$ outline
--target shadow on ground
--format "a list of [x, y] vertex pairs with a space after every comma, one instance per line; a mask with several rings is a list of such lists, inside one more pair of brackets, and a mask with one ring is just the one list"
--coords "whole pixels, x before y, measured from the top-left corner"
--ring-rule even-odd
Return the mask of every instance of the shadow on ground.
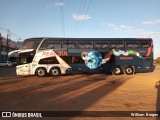
[[[40, 83], [35, 80], [36, 81], [33, 81], [32, 85], [26, 85], [30, 83], [26, 83], [24, 85], [22, 80], [22, 85], [26, 86], [21, 89], [18, 89], [15, 91], [11, 89], [10, 92], [2, 93], [0, 93], [0, 95], [2, 99], [1, 104], [0, 106], [2, 110], [25, 111], [23, 110], [30, 111], [84, 111], [86, 110], [93, 105], [99, 100], [105, 96], [106, 96], [115, 90], [132, 77], [116, 76], [112, 76], [104, 74], [94, 74], [92, 75], [83, 75], [61, 76], [54, 80], [54, 79], [50, 77], [48, 78], [44, 78], [47, 80], [40, 80], [39, 79]], [[68, 120], [72, 118], [67, 117], [69, 118], [65, 118], [65, 120]], [[13, 84], [17, 84], [17, 82], [13, 82]], [[4, 103], [7, 99], [8, 103]], [[30, 77], [30, 80], [32, 80], [32, 77]]]
[[[157, 113], [159, 113], [160, 116], [160, 85], [160, 81], [158, 81], [158, 83], [157, 81], [155, 86], [157, 89], [157, 95], [156, 108]], [[159, 118], [158, 116], [157, 119], [158, 120], [160, 120], [160, 117], [159, 115]]]

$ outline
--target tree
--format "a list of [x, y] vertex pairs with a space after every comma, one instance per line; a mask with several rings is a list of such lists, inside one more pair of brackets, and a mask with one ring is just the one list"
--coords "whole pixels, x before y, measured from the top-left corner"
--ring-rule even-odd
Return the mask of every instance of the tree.
[[160, 58], [159, 56], [156, 60], [155, 58], [156, 63], [160, 63]]

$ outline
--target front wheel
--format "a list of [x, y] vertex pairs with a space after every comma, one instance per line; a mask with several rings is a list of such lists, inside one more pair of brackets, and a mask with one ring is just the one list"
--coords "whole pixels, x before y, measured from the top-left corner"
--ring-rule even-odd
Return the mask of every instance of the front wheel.
[[44, 77], [46, 74], [46, 69], [44, 68], [38, 68], [36, 71], [36, 75], [39, 77]]
[[57, 76], [61, 74], [60, 68], [58, 67], [53, 67], [52, 69], [51, 67], [50, 74], [52, 76]]

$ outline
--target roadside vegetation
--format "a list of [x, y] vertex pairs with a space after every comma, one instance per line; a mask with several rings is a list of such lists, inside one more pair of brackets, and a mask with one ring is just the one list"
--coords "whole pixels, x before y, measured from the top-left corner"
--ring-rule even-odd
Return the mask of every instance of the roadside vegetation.
[[157, 63], [160, 63], [160, 58], [159, 56], [156, 60], [155, 58], [155, 62]]

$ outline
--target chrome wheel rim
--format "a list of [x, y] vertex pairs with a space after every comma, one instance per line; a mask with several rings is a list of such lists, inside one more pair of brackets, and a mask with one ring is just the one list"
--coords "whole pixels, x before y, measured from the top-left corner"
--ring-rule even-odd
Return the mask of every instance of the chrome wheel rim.
[[38, 70], [38, 75], [40, 76], [44, 76], [45, 74], [44, 70]]
[[126, 72], [130, 74], [131, 72], [132, 74], [132, 69], [131, 68], [127, 68], [126, 71]]
[[115, 68], [115, 74], [120, 74], [121, 72], [120, 68]]
[[52, 75], [58, 75], [59, 73], [60, 72], [56, 69], [53, 69], [52, 71]]

